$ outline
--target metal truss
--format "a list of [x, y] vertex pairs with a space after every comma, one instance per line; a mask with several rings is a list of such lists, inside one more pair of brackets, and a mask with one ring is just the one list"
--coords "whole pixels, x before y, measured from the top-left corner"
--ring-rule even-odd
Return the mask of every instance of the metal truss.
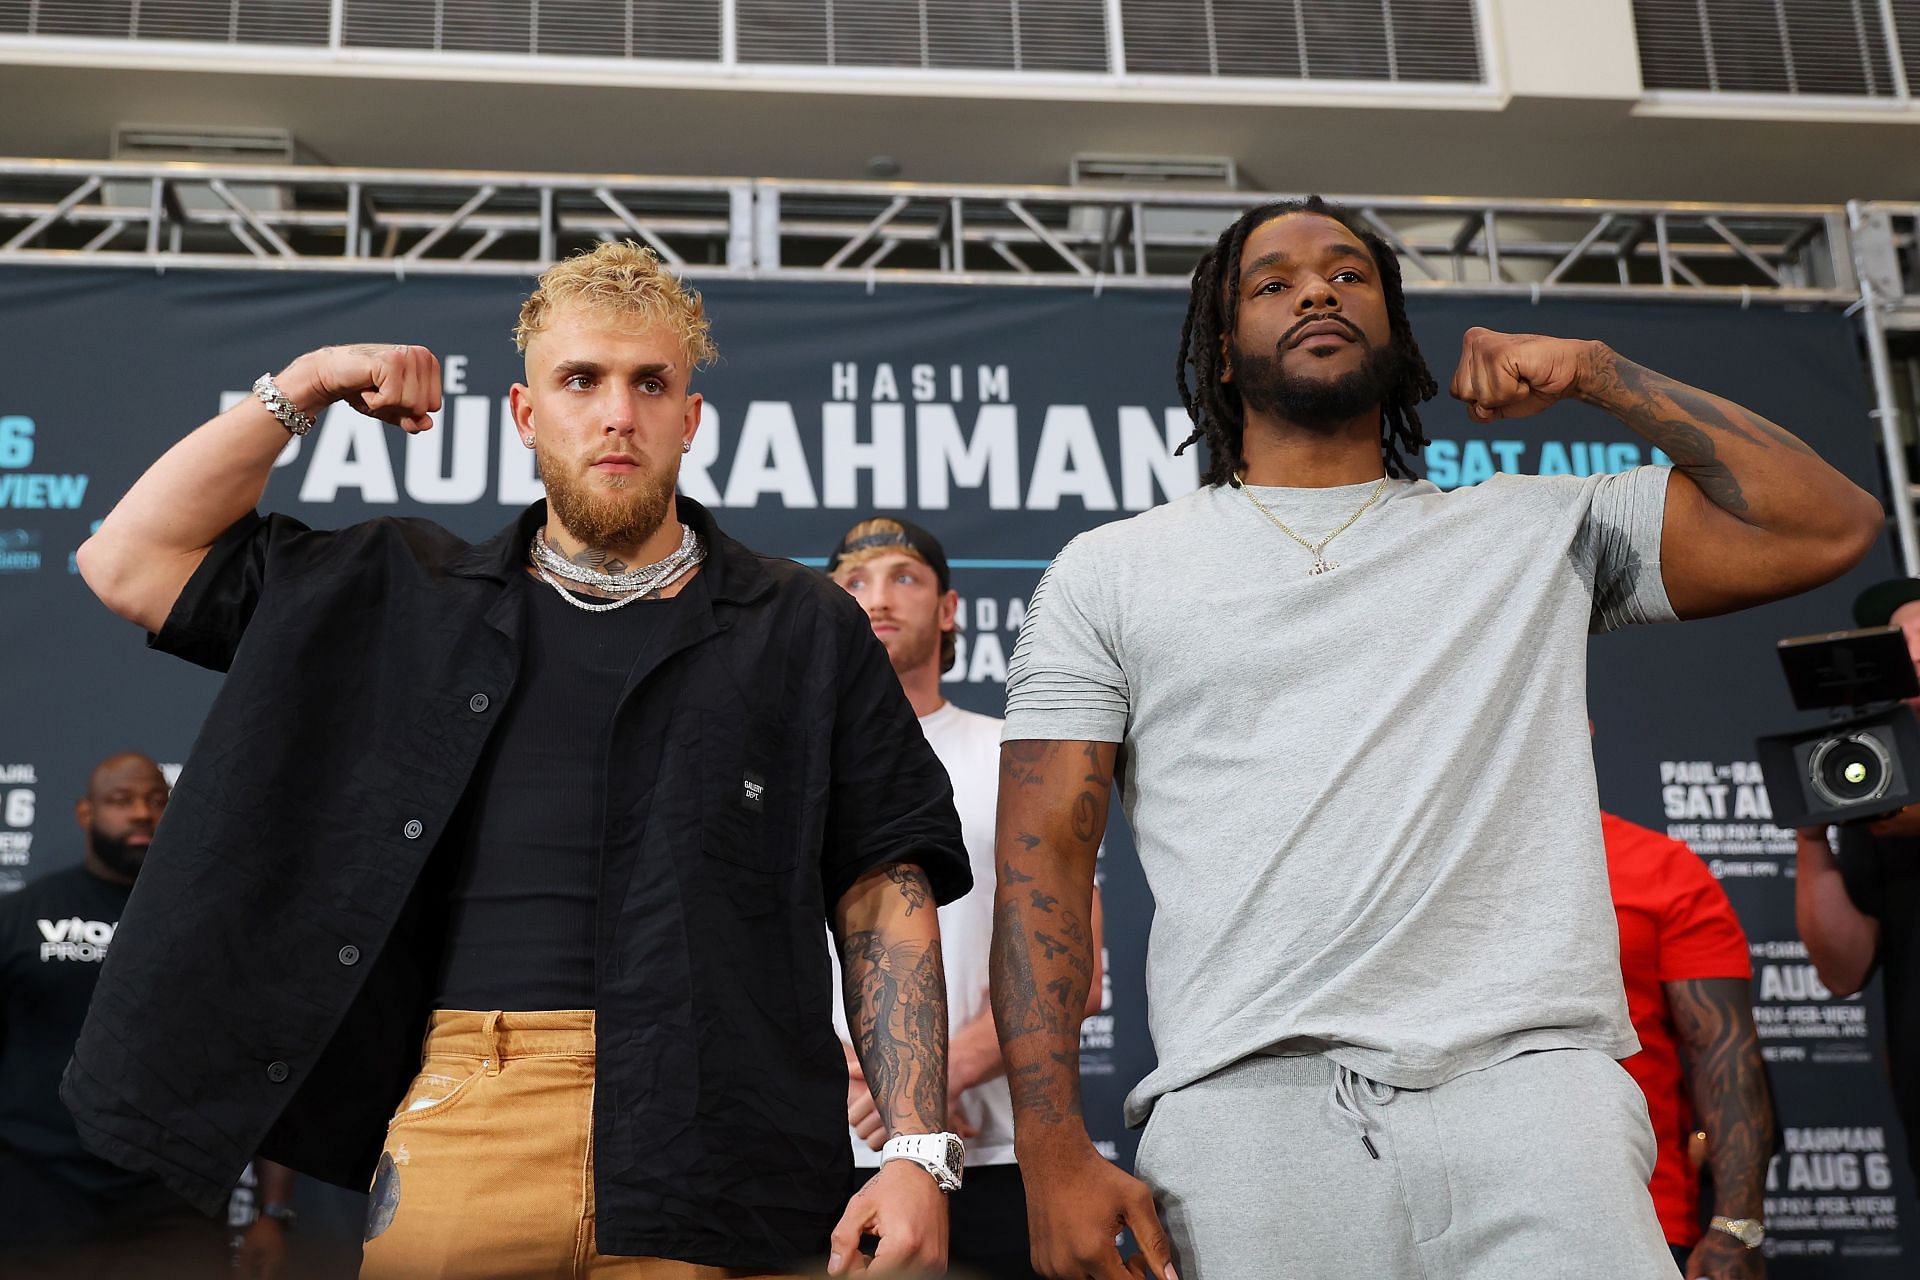
[[1920, 202], [1856, 202], [1849, 205], [1850, 231], [1855, 244], [1856, 268], [1864, 285], [1871, 283], [1878, 298], [1896, 310], [1890, 327], [1906, 330], [1920, 329]]
[[[688, 277], [1104, 288], [1185, 288], [1196, 260], [1230, 218], [1273, 195], [887, 183], [35, 160], [0, 160], [0, 265], [276, 270], [393, 274], [529, 274], [596, 241], [627, 238], [648, 244]], [[1920, 396], [1920, 204], [1731, 205], [1343, 196], [1399, 256], [1408, 291], [1527, 297], [1627, 298], [1850, 307], [1857, 312], [1871, 371], [1890, 492], [1920, 497], [1910, 478], [1910, 404]], [[1912, 500], [1892, 503], [1903, 564], [1920, 575], [1920, 527]]]
[[0, 159], [0, 263], [310, 270], [390, 273], [526, 273], [599, 240], [626, 238], [650, 244], [672, 265], [690, 274], [750, 271], [753, 184], [748, 180], [530, 174]]
[[[1183, 288], [1198, 256], [1233, 216], [1272, 195], [809, 181], [0, 159], [0, 262], [414, 273], [528, 273], [594, 241], [627, 237], [650, 244], [685, 274], [1049, 286]], [[1850, 302], [1858, 298], [1844, 208], [1826, 205], [1709, 205], [1386, 197], [1346, 197], [1401, 258], [1408, 289], [1530, 296], [1648, 296], [1794, 304]]]
[[1915, 447], [1914, 410], [1920, 399], [1920, 203], [1854, 202], [1848, 205], [1850, 239], [1859, 283], [1858, 313], [1872, 380], [1881, 447], [1889, 492], [1906, 495], [1907, 501], [1892, 503], [1902, 561], [1908, 575], [1920, 576], [1920, 519], [1915, 518], [1920, 489], [1911, 482]]

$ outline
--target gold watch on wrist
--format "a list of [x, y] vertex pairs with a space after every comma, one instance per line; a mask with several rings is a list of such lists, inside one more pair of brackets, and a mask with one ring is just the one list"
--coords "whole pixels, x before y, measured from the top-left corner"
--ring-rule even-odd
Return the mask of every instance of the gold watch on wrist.
[[1733, 1218], [1717, 1215], [1710, 1220], [1710, 1228], [1732, 1236], [1748, 1249], [1759, 1248], [1765, 1237], [1764, 1226], [1758, 1218]]

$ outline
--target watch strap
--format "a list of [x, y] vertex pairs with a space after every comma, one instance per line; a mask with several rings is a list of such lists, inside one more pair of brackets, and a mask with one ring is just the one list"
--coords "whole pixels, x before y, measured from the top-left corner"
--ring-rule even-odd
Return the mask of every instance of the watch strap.
[[1709, 1224], [1710, 1229], [1716, 1230], [1733, 1237], [1748, 1249], [1758, 1248], [1765, 1239], [1765, 1230], [1760, 1220], [1749, 1218], [1732, 1218], [1722, 1215], [1714, 1215]]
[[896, 1135], [888, 1140], [882, 1149], [882, 1165], [896, 1159], [909, 1161], [926, 1170], [943, 1192], [952, 1192], [960, 1189], [964, 1163], [964, 1143], [957, 1135], [950, 1133]]

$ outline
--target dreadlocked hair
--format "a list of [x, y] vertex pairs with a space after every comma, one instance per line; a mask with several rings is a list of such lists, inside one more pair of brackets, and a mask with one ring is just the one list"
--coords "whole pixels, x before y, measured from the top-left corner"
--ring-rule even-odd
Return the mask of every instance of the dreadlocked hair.
[[1195, 427], [1176, 455], [1198, 441], [1207, 444], [1208, 462], [1202, 481], [1209, 485], [1232, 483], [1241, 463], [1245, 418], [1241, 394], [1233, 384], [1222, 380], [1224, 339], [1235, 332], [1239, 298], [1237, 283], [1245, 242], [1254, 230], [1277, 217], [1294, 213], [1310, 213], [1336, 221], [1362, 240], [1379, 272], [1389, 316], [1391, 345], [1399, 351], [1400, 377], [1382, 402], [1381, 449], [1387, 475], [1410, 479], [1415, 473], [1409, 458], [1418, 458], [1428, 442], [1415, 406], [1437, 393], [1437, 385], [1414, 339], [1406, 313], [1399, 260], [1383, 239], [1345, 210], [1314, 195], [1308, 199], [1268, 203], [1249, 210], [1225, 230], [1195, 268], [1189, 304], [1179, 340], [1176, 375], [1180, 399]]

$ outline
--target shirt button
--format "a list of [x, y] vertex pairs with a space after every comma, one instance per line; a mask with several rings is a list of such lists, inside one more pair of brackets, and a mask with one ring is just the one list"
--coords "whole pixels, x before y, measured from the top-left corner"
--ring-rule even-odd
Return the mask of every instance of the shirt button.
[[423, 824], [417, 819], [407, 820], [403, 828], [403, 835], [410, 840], [418, 839], [422, 834], [424, 830]]
[[274, 1061], [268, 1065], [266, 1072], [268, 1079], [276, 1084], [285, 1082], [290, 1076], [290, 1067], [283, 1061]]
[[360, 951], [355, 945], [345, 945], [338, 951], [338, 961], [345, 966], [354, 966], [360, 958]]
[[490, 698], [484, 693], [475, 693], [469, 700], [470, 710], [476, 714], [485, 712], [490, 705]]

